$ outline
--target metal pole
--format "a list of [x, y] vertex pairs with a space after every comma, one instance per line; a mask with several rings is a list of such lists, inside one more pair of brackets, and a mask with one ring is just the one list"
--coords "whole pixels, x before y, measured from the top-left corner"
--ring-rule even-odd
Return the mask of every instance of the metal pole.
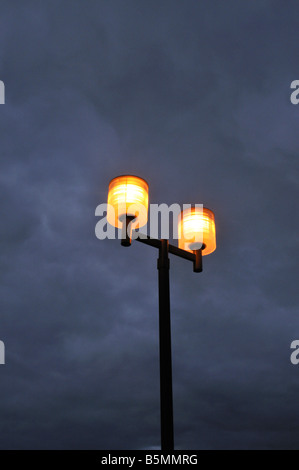
[[158, 266], [159, 274], [159, 338], [160, 360], [160, 399], [161, 421], [161, 451], [174, 451], [173, 413], [172, 375], [171, 344], [171, 332], [170, 309], [169, 273], [169, 244], [168, 240], [161, 240], [161, 244], [159, 250]]
[[132, 228], [130, 224], [134, 220], [134, 216], [132, 216], [126, 215], [125, 217], [121, 219], [122, 221], [122, 230], [121, 241], [121, 245], [127, 247], [131, 246]]

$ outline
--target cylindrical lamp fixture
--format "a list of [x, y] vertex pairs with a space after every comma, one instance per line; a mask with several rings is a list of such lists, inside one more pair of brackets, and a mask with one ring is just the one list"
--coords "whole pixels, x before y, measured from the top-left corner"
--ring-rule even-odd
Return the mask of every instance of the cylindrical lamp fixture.
[[202, 254], [207, 255], [216, 250], [216, 234], [214, 213], [211, 210], [204, 207], [191, 207], [190, 209], [186, 209], [181, 212], [179, 216], [178, 225], [179, 242], [178, 243], [179, 248], [191, 252], [203, 248]]
[[146, 225], [148, 217], [148, 184], [144, 179], [131, 175], [126, 175], [113, 178], [109, 185], [108, 200], [107, 219], [110, 224], [118, 228], [122, 228], [127, 217], [134, 218], [132, 225], [133, 229], [139, 228]]

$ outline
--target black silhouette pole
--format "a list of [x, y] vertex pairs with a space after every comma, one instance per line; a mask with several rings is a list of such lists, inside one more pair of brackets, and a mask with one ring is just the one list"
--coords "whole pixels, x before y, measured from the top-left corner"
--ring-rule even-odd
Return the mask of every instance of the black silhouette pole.
[[160, 405], [161, 427], [161, 447], [163, 451], [172, 451], [174, 447], [173, 416], [173, 403], [172, 380], [172, 366], [171, 343], [171, 329], [170, 306], [169, 272], [170, 264], [168, 253], [169, 240], [161, 240], [161, 245], [159, 249], [158, 267], [159, 275], [159, 342], [160, 364]]
[[[160, 370], [160, 406], [161, 428], [161, 451], [174, 451], [173, 409], [172, 374], [171, 334], [170, 298], [169, 277], [170, 264], [169, 253], [170, 253], [193, 262], [193, 272], [202, 272], [202, 250], [206, 247], [203, 245], [201, 249], [191, 252], [183, 250], [173, 245], [169, 244], [168, 240], [157, 240], [141, 234], [136, 240], [140, 242], [159, 249], [159, 256], [157, 261], [159, 292], [159, 348]], [[128, 215], [123, 222], [123, 231], [121, 245], [127, 247], [131, 245], [132, 238], [132, 234], [130, 230], [130, 222], [134, 219]]]

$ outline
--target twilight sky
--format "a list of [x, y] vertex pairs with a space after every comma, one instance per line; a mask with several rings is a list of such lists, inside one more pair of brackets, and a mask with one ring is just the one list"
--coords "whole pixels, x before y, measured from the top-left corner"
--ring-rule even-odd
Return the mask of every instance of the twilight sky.
[[298, 284], [298, 203], [299, 107], [290, 103], [290, 83], [299, 78], [298, 58], [299, 6], [298, 1], [166, 0], [60, 0], [2, 0], [0, 8], [0, 78], [6, 85], [6, 104], [0, 106], [0, 211], [0, 339], [6, 344], [6, 366], [0, 366], [0, 449], [131, 449], [158, 448], [160, 444], [159, 401], [157, 280], [156, 250], [136, 243], [127, 250], [114, 240], [98, 241], [95, 236], [95, 207], [106, 200], [109, 180], [120, 174], [137, 174], [149, 182], [151, 203], [202, 203], [216, 212], [218, 250], [204, 259], [204, 273], [195, 275], [189, 262], [171, 257], [171, 287], [175, 438], [176, 449], [299, 449], [299, 367], [290, 363], [290, 343], [299, 337]]

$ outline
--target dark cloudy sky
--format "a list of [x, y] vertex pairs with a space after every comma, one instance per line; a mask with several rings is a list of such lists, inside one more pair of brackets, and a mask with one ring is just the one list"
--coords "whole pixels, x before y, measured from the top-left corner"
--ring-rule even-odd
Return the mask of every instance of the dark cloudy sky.
[[0, 7], [0, 78], [6, 84], [6, 104], [0, 107], [1, 201], [0, 248], [0, 338], [6, 345], [6, 366], [0, 366], [0, 449], [131, 449], [158, 448], [160, 444], [156, 250], [135, 243], [130, 249], [122, 248], [117, 240], [98, 241], [95, 236], [95, 207], [106, 200], [109, 180], [118, 174], [135, 173], [149, 181], [151, 202], [201, 203], [215, 210], [218, 246], [216, 252], [204, 259], [204, 273], [195, 275], [189, 262], [171, 258], [171, 283], [175, 440], [177, 449], [299, 449], [299, 368], [290, 364], [290, 343], [299, 337], [298, 284], [298, 203], [299, 107], [290, 103], [290, 83], [298, 78], [299, 1], [163, 0], [42, 0], [2, 0]]

